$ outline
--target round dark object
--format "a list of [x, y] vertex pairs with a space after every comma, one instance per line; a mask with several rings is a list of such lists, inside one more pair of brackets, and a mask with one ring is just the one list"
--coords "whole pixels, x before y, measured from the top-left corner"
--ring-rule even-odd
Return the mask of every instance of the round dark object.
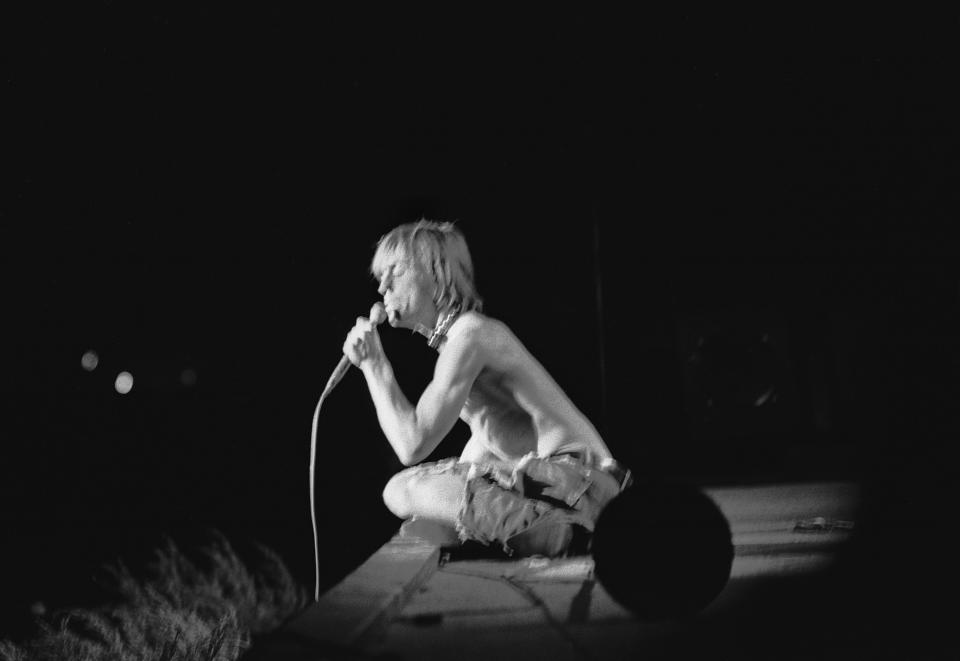
[[616, 601], [644, 619], [656, 620], [681, 618], [695, 614], [707, 606], [724, 588], [729, 578], [733, 559], [733, 549], [729, 524], [715, 503], [698, 489], [684, 485], [636, 484], [613, 500], [602, 513], [597, 523], [592, 546], [597, 579]]

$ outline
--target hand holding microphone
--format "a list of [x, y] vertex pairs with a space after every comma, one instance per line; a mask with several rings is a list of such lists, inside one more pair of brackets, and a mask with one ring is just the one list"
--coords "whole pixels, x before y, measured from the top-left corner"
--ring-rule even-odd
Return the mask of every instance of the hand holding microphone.
[[375, 328], [387, 318], [385, 308], [381, 302], [375, 302], [371, 308], [369, 318], [358, 317], [355, 326], [348, 334], [343, 346], [344, 355], [328, 381], [324, 394], [329, 393], [340, 381], [345, 375], [352, 364], [358, 365], [373, 353], [382, 353], [382, 348]]

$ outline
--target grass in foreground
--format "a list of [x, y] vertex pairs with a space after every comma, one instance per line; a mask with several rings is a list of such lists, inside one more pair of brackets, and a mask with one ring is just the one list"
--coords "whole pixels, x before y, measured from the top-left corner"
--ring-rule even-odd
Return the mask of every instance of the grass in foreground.
[[196, 561], [190, 559], [169, 539], [156, 553], [147, 578], [138, 580], [123, 564], [107, 568], [110, 579], [110, 589], [117, 595], [110, 605], [94, 608], [76, 608], [39, 620], [39, 635], [21, 644], [0, 640], [0, 661], [232, 661], [241, 657], [255, 635], [273, 631], [306, 606], [309, 598], [306, 590], [297, 584], [280, 557], [262, 544], [256, 548], [259, 556], [255, 572], [248, 567], [223, 535], [217, 534], [213, 542], [203, 547]]

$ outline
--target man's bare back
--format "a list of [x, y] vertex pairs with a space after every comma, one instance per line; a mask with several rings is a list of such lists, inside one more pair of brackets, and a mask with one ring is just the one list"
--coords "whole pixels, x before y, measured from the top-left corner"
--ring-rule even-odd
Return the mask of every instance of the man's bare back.
[[466, 332], [478, 343], [483, 367], [475, 380], [459, 416], [471, 428], [471, 436], [461, 457], [465, 461], [481, 461], [494, 459], [500, 462], [513, 463], [532, 451], [542, 457], [568, 452], [579, 452], [590, 455], [601, 461], [611, 457], [609, 450], [594, 427], [576, 407], [542, 365], [530, 353], [504, 323], [477, 312], [469, 312], [460, 316], [448, 331], [448, 338], [452, 339]]

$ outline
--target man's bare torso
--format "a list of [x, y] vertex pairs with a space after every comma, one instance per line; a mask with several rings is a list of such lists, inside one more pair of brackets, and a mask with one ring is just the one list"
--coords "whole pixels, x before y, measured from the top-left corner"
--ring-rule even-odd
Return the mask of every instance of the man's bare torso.
[[462, 456], [463, 460], [476, 461], [496, 460], [510, 464], [531, 452], [544, 456], [565, 452], [585, 452], [601, 460], [609, 458], [610, 452], [594, 427], [576, 407], [546, 370], [527, 350], [505, 324], [472, 311], [463, 315], [449, 330], [449, 337], [473, 328], [483, 357], [484, 367], [475, 381], [460, 414], [461, 419], [469, 425], [472, 433]]

